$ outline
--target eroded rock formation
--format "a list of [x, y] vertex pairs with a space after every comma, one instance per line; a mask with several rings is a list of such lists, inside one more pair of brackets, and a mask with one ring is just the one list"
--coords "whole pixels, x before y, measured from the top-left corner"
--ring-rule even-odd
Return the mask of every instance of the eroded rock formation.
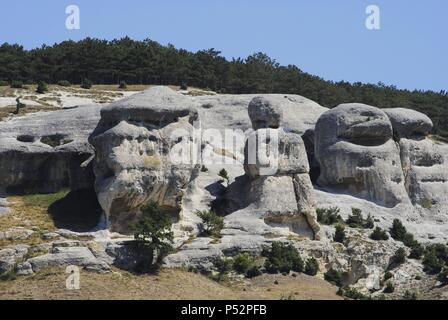
[[197, 113], [191, 100], [182, 95], [164, 87], [156, 87], [107, 106], [101, 110], [101, 120], [89, 139], [96, 151], [94, 170], [96, 178], [95, 186], [99, 201], [110, 221], [112, 230], [129, 233], [129, 227], [139, 215], [141, 206], [153, 201], [166, 209], [176, 212], [181, 210], [182, 197], [189, 183], [196, 175], [198, 168], [190, 159], [182, 159], [183, 155], [190, 156], [192, 137], [193, 123], [197, 118]]
[[429, 209], [435, 204], [447, 204], [448, 184], [448, 167], [446, 163], [446, 156], [428, 136], [432, 129], [432, 122], [427, 116], [413, 110], [400, 108], [383, 110], [370, 106], [359, 104], [344, 104], [324, 113], [317, 122], [315, 133], [315, 154], [320, 166], [321, 173], [318, 181], [320, 185], [356, 195], [379, 203], [385, 206], [393, 207], [401, 203], [411, 203]]
[[433, 126], [432, 121], [425, 115], [413, 110], [400, 108], [384, 110], [389, 117], [392, 123], [395, 138], [398, 142], [400, 147], [401, 162], [405, 178], [405, 184], [410, 198], [413, 204], [422, 206], [428, 209], [435, 205], [445, 204], [448, 203], [448, 167], [445, 156], [434, 141], [428, 138]]
[[321, 174], [318, 181], [320, 185], [327, 186], [375, 201], [385, 206], [393, 207], [400, 203], [409, 201], [407, 196], [399, 149], [393, 138], [392, 125], [387, 115], [379, 109], [371, 106], [360, 104], [344, 104], [324, 113], [318, 120], [315, 130], [315, 155], [320, 165]]
[[312, 238], [320, 238], [319, 232], [320, 228], [315, 216], [315, 203], [312, 184], [309, 175], [309, 166], [305, 146], [302, 139], [298, 134], [286, 131], [282, 126], [282, 110], [277, 101], [263, 97], [255, 97], [249, 105], [249, 114], [255, 131], [248, 137], [245, 148], [245, 162], [244, 166], [246, 174], [250, 179], [249, 204], [258, 211], [268, 224], [289, 225], [294, 232]]
[[57, 111], [32, 114], [0, 123], [0, 189], [10, 193], [40, 193], [55, 192], [65, 188], [77, 189], [90, 188], [94, 179], [92, 169], [89, 164], [94, 151], [87, 139], [99, 119], [100, 106], [95, 105], [79, 107]]

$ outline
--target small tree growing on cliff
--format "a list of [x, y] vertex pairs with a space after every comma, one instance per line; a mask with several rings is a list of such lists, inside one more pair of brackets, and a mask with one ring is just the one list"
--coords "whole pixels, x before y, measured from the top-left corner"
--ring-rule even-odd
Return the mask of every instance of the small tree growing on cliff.
[[197, 211], [196, 214], [202, 221], [201, 225], [200, 223], [201, 234], [205, 236], [210, 236], [219, 237], [220, 235], [221, 230], [224, 226], [224, 218], [217, 215], [214, 211], [210, 210], [205, 210], [203, 211]]
[[19, 114], [21, 108], [22, 109], [26, 107], [26, 105], [25, 104], [20, 102], [21, 97], [17, 97], [16, 100], [16, 109], [15, 114]]
[[157, 203], [153, 202], [142, 208], [140, 217], [138, 221], [134, 226], [134, 240], [138, 248], [146, 248], [150, 250], [153, 257], [156, 257], [155, 262], [153, 258], [153, 264], [160, 265], [163, 259], [172, 249], [172, 244], [174, 239], [174, 235], [171, 229], [172, 222], [169, 215], [162, 213]]
[[228, 173], [226, 169], [225, 171], [224, 167], [218, 174], [219, 178], [220, 176], [226, 183], [228, 187], [229, 185], [230, 179]]

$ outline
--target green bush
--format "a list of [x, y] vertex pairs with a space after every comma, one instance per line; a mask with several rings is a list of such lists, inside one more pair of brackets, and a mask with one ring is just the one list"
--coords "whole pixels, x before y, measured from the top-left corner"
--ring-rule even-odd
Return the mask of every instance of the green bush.
[[16, 100], [16, 109], [15, 114], [19, 114], [21, 109], [25, 108], [26, 106], [27, 105], [21, 102], [20, 101], [21, 97], [17, 97]]
[[85, 78], [85, 80], [84, 78], [81, 84], [81, 88], [86, 89], [91, 89], [93, 85], [91, 81], [90, 80]]
[[174, 238], [174, 234], [171, 230], [172, 221], [167, 213], [163, 213], [157, 203], [153, 202], [141, 208], [141, 214], [137, 223], [133, 225], [134, 235], [134, 240], [138, 245], [148, 247], [153, 253], [157, 253], [157, 259], [156, 263], [160, 265], [163, 259], [168, 253], [172, 251], [172, 246]]
[[331, 268], [324, 274], [324, 279], [329, 282], [339, 287], [343, 286], [342, 285], [342, 277], [343, 277], [341, 272]]
[[392, 261], [395, 266], [397, 266], [402, 264], [406, 262], [406, 252], [404, 248], [399, 248], [392, 257]]
[[267, 272], [272, 273], [288, 273], [291, 271], [299, 272], [303, 272], [304, 264], [302, 259], [296, 248], [290, 244], [286, 244], [279, 242], [273, 242], [270, 248], [264, 248], [262, 252], [262, 256], [267, 258], [265, 262], [265, 268]]
[[392, 278], [393, 276], [393, 275], [390, 271], [386, 271], [383, 277], [383, 281], [386, 281]]
[[253, 278], [261, 275], [262, 273], [259, 266], [254, 265], [250, 268], [249, 268], [246, 274], [246, 277], [249, 278]]
[[227, 170], [223, 168], [223, 170], [222, 168], [218, 174], [219, 178], [220, 176], [226, 183], [228, 187], [230, 180]]
[[71, 83], [69, 81], [65, 80], [61, 80], [57, 82], [58, 86], [66, 87], [70, 87], [71, 85]]
[[318, 272], [319, 270], [319, 266], [318, 261], [314, 258], [313, 257], [308, 259], [305, 265], [305, 268], [304, 273], [311, 276], [315, 276]]
[[119, 84], [119, 89], [127, 89], [127, 83], [125, 81], [121, 81]]
[[232, 271], [233, 265], [233, 259], [224, 257], [225, 258], [220, 258], [215, 260], [214, 265], [218, 273], [218, 275], [214, 277], [213, 276], [213, 280], [219, 281], [223, 281], [226, 279], [229, 272]]
[[443, 267], [444, 267], [444, 262], [440, 257], [440, 252], [438, 252], [436, 247], [434, 246], [428, 246], [425, 251], [424, 258], [422, 262], [422, 263], [424, 267], [424, 271], [428, 274], [437, 274], [441, 272]]
[[19, 89], [23, 88], [23, 83], [24, 82], [20, 81], [15, 80], [17, 81], [12, 81], [10, 87], [13, 88]]
[[433, 251], [439, 259], [446, 263], [448, 263], [448, 248], [446, 245], [442, 244], [431, 244], [433, 245], [429, 245], [426, 249], [426, 251]]
[[398, 241], [402, 241], [404, 240], [407, 233], [407, 231], [406, 229], [403, 225], [400, 220], [396, 219], [393, 222], [393, 224], [389, 232], [392, 238]]
[[343, 220], [339, 213], [340, 213], [340, 209], [336, 207], [331, 207], [327, 209], [320, 208], [316, 209], [317, 217], [319, 223], [326, 225], [332, 225], [337, 223], [341, 223], [344, 221]]
[[180, 90], [188, 90], [188, 87], [186, 83], [182, 83], [180, 87]]
[[254, 265], [254, 259], [250, 254], [246, 253], [240, 253], [234, 257], [233, 267], [235, 271], [241, 274], [246, 274], [250, 268]]
[[406, 290], [403, 296], [403, 300], [418, 300], [418, 297], [416, 293], [414, 292], [412, 292], [408, 290]]
[[45, 82], [41, 81], [39, 81], [37, 87], [36, 92], [40, 94], [44, 94], [44, 93], [48, 92], [48, 86]]
[[202, 222], [199, 227], [200, 231], [203, 236], [212, 236], [219, 237], [221, 231], [224, 226], [224, 218], [217, 215], [214, 211], [210, 210], [206, 210], [202, 211], [197, 211], [196, 214], [197, 214], [200, 219], [201, 217]]
[[376, 227], [370, 236], [371, 239], [373, 240], [380, 241], [384, 241], [389, 239], [389, 236], [388, 236], [386, 231], [381, 229], [382, 228]]
[[417, 243], [411, 248], [411, 251], [409, 257], [410, 259], [414, 259], [418, 260], [421, 259], [424, 254], [425, 250], [423, 246], [421, 244]]
[[345, 230], [344, 226], [340, 224], [338, 224], [335, 229], [336, 229], [334, 237], [334, 239], [333, 239], [335, 242], [344, 243], [346, 237]]
[[385, 293], [393, 293], [395, 289], [395, 287], [393, 283], [389, 281], [389, 282], [386, 283], [386, 286], [384, 290], [382, 291]]
[[356, 208], [352, 208], [352, 215], [349, 216], [346, 221], [347, 225], [353, 228], [362, 228], [364, 220], [362, 216], [362, 212], [361, 210]]
[[336, 293], [339, 294], [341, 296], [354, 300], [372, 300], [372, 297], [369, 295], [364, 294], [360, 292], [354, 288], [347, 287], [345, 288], [339, 288], [338, 292]]
[[8, 81], [0, 80], [0, 86], [9, 86], [10, 85]]

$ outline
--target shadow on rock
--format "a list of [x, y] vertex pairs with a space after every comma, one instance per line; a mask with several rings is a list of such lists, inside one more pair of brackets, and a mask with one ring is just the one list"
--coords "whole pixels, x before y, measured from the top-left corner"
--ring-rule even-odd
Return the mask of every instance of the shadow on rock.
[[48, 209], [48, 212], [57, 228], [65, 229], [77, 232], [86, 232], [90, 231], [97, 226], [100, 221], [102, 210], [98, 202], [96, 194], [93, 189], [85, 189], [83, 190], [72, 191], [65, 197], [52, 203]]

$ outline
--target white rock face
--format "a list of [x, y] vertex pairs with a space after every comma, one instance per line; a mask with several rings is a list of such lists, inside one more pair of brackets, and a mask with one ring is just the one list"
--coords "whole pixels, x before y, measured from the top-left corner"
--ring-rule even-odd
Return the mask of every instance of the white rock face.
[[405, 187], [405, 181], [401, 164], [399, 148], [393, 139], [392, 125], [387, 115], [382, 111], [374, 107], [360, 104], [344, 104], [324, 113], [318, 120], [315, 130], [315, 156], [320, 165], [321, 174], [319, 178], [319, 184], [375, 201], [386, 206], [393, 207], [400, 203], [410, 202]]
[[141, 206], [153, 201], [164, 207], [174, 211], [180, 211], [182, 198], [188, 185], [197, 173], [198, 167], [188, 159], [182, 161], [182, 153], [191, 157], [193, 122], [197, 117], [197, 113], [191, 100], [165, 87], [156, 87], [103, 108], [101, 112], [101, 120], [89, 140], [94, 147], [96, 152], [94, 170], [96, 178], [95, 186], [100, 204], [109, 218], [112, 230], [126, 233], [130, 224], [138, 217]]
[[55, 192], [63, 188], [81, 189], [91, 187], [93, 180], [93, 174], [88, 161], [93, 155], [93, 149], [87, 141], [87, 138], [95, 126], [99, 119], [100, 106], [92, 105], [57, 111], [37, 113], [11, 119], [0, 123], [0, 177], [0, 189], [12, 193], [18, 192], [35, 193]]
[[406, 187], [411, 200], [414, 205], [419, 205], [429, 209], [433, 207], [446, 207], [448, 203], [448, 164], [446, 156], [436, 143], [427, 137], [431, 131], [433, 126], [432, 122], [426, 115], [410, 109], [396, 108], [398, 109], [384, 109], [391, 120], [393, 127], [395, 137], [399, 141], [401, 160], [405, 178]]

